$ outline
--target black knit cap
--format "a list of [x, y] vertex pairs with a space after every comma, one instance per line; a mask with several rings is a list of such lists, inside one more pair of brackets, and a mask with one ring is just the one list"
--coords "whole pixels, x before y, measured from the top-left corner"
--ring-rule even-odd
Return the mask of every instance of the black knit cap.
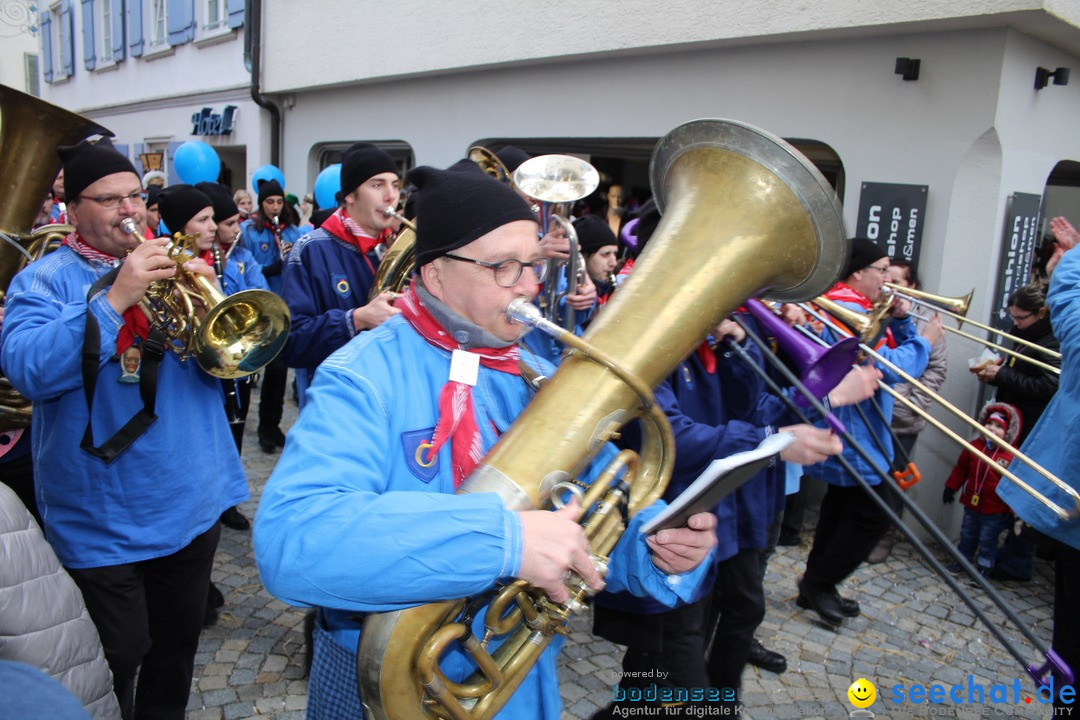
[[343, 197], [351, 193], [360, 185], [376, 175], [388, 172], [397, 174], [398, 170], [395, 162], [387, 153], [375, 145], [370, 143], [357, 142], [342, 152], [341, 159], [342, 163], [341, 172], [341, 192]]
[[850, 251], [848, 264], [841, 278], [848, 278], [855, 272], [863, 269], [883, 258], [887, 257], [887, 253], [872, 241], [862, 237], [854, 237], [849, 240]]
[[134, 175], [141, 188], [141, 181], [132, 163], [128, 158], [117, 151], [108, 138], [103, 138], [94, 143], [82, 141], [72, 146], [61, 146], [57, 151], [63, 166], [65, 195], [69, 202], [75, 201], [87, 187], [98, 180], [111, 174], [128, 172]]
[[581, 254], [588, 256], [598, 251], [605, 246], [617, 246], [617, 240], [609, 225], [597, 215], [586, 215], [574, 221], [573, 225], [577, 235]]
[[273, 178], [258, 182], [258, 203], [260, 207], [265, 200], [272, 197], [282, 197], [284, 200], [285, 194], [283, 188], [277, 180]]
[[442, 170], [427, 166], [413, 168], [408, 174], [408, 181], [417, 187], [412, 196], [416, 199], [417, 235], [415, 246], [415, 265], [417, 269], [443, 255], [466, 245], [499, 227], [518, 220], [537, 221], [528, 203], [511, 188], [482, 173]]
[[149, 185], [146, 189], [147, 195], [146, 208], [151, 208], [158, 204], [162, 187], [157, 185]]
[[169, 185], [162, 191], [159, 200], [159, 210], [163, 220], [172, 233], [182, 232], [186, 224], [198, 213], [205, 208], [214, 206], [211, 198], [205, 193], [191, 185], [185, 184]]
[[214, 212], [214, 223], [220, 223], [239, 213], [239, 209], [232, 197], [232, 191], [222, 184], [204, 181], [196, 184], [196, 188], [207, 195], [211, 199]]
[[523, 163], [527, 160], [529, 160], [531, 156], [521, 149], [514, 146], [507, 146], [496, 152], [496, 155], [511, 174]]

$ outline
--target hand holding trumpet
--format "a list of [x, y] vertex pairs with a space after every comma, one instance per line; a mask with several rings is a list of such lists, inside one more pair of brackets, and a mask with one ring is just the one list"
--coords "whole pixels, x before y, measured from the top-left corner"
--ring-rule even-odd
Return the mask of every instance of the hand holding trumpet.
[[136, 304], [144, 297], [151, 283], [171, 278], [177, 273], [177, 264], [169, 255], [167, 249], [171, 242], [170, 238], [162, 237], [140, 243], [125, 259], [117, 277], [105, 296], [110, 305], [120, 314]]
[[394, 301], [401, 296], [401, 294], [389, 291], [384, 291], [375, 296], [372, 300], [365, 305], [352, 310], [352, 318], [354, 329], [358, 332], [376, 327], [394, 315], [400, 314], [401, 310], [393, 306]]

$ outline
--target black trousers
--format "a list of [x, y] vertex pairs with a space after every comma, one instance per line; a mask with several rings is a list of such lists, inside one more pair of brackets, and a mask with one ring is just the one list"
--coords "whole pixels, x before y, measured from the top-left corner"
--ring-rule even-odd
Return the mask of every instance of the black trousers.
[[733, 688], [737, 693], [741, 683], [741, 675], [747, 663], [755, 632], [765, 615], [761, 551], [757, 549], [745, 549], [717, 564], [717, 573], [709, 608], [708, 627], [712, 633], [712, 642], [706, 666], [711, 686], [718, 688]]
[[243, 436], [250, 404], [251, 383], [248, 377], [236, 379], [225, 379], [221, 381], [225, 395], [226, 413], [229, 420], [231, 430], [238, 453], [242, 452]]
[[871, 552], [891, 524], [887, 516], [861, 486], [847, 487], [829, 485], [821, 504], [820, 513], [807, 563], [803, 583], [810, 589], [832, 589], [855, 570]]
[[[1055, 591], [1053, 617], [1054, 621], [1052, 647], [1075, 673], [1080, 674], [1080, 550], [1061, 542], [1055, 561]], [[1065, 678], [1055, 675], [1055, 693], [1067, 682]], [[1055, 695], [1056, 705], [1060, 705], [1059, 696]]]
[[279, 429], [283, 413], [283, 406], [287, 383], [287, 366], [280, 358], [276, 358], [264, 367], [260, 393], [259, 420], [257, 429], [260, 437]]
[[183, 720], [192, 682], [194, 660], [204, 619], [212, 564], [220, 535], [220, 524], [216, 523], [212, 528], [195, 538], [188, 546], [169, 556], [135, 563], [86, 569], [67, 569], [83, 594], [88, 611], [98, 630], [107, 660], [114, 676], [114, 687], [124, 719]]

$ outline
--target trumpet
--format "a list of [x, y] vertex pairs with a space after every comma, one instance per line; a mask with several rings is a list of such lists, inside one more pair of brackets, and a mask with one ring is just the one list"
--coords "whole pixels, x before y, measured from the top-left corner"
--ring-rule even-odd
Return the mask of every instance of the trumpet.
[[[289, 311], [283, 300], [273, 293], [261, 290], [246, 290], [227, 297], [203, 275], [189, 272], [182, 267], [185, 263], [198, 257], [194, 236], [176, 232], [166, 248], [169, 258], [177, 264], [177, 275], [170, 279], [154, 281], [138, 304], [152, 325], [163, 329], [168, 338], [168, 346], [183, 361], [193, 358], [203, 371], [217, 378], [230, 379], [244, 377], [257, 371], [274, 359], [284, 346], [291, 322]], [[125, 218], [119, 225], [125, 233], [137, 236], [137, 227], [133, 218]], [[196, 304], [208, 310], [201, 318], [197, 315]]]
[[273, 216], [271, 219], [272, 231], [278, 244], [279, 248], [280, 257], [283, 262], [287, 259], [288, 255], [294, 245], [290, 242], [284, 242], [283, 239], [279, 216]]
[[375, 279], [369, 292], [369, 301], [384, 291], [401, 292], [407, 283], [413, 272], [415, 243], [416, 239], [416, 225], [399, 213], [390, 205], [382, 209], [384, 216], [397, 218], [403, 223], [393, 243], [380, 261]]

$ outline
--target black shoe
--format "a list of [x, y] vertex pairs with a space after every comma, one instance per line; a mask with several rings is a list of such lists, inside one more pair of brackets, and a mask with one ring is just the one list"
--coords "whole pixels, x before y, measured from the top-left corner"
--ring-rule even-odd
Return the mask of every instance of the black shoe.
[[216, 609], [222, 607], [225, 601], [224, 597], [220, 590], [211, 582], [209, 586], [207, 605], [211, 608]]
[[218, 610], [207, 605], [205, 612], [203, 626], [205, 629], [213, 626], [217, 623], [218, 617]]
[[[837, 602], [837, 606], [841, 614], [847, 617], [858, 617], [861, 613], [861, 608], [859, 604], [856, 600], [849, 598], [845, 598], [834, 592], [834, 596]], [[811, 609], [811, 605], [801, 591], [795, 603], [800, 607], [806, 609]]]
[[275, 440], [260, 434], [258, 438], [258, 443], [261, 450], [265, 453], [276, 453], [280, 448]]
[[799, 593], [796, 603], [799, 607], [813, 610], [827, 624], [836, 629], [843, 623], [844, 615], [840, 606], [840, 598], [834, 588], [829, 588], [822, 590], [816, 590], [808, 587], [803, 583], [799, 584]]
[[249, 521], [235, 506], [228, 509], [221, 514], [220, 519], [221, 523], [227, 527], [237, 530], [249, 530], [251, 526]]
[[748, 659], [748, 663], [764, 670], [777, 674], [785, 672], [787, 668], [787, 663], [785, 657], [778, 653], [766, 649], [755, 637], [752, 642]]
[[777, 543], [778, 546], [799, 546], [801, 543], [801, 538], [799, 533], [795, 532], [781, 531]]

